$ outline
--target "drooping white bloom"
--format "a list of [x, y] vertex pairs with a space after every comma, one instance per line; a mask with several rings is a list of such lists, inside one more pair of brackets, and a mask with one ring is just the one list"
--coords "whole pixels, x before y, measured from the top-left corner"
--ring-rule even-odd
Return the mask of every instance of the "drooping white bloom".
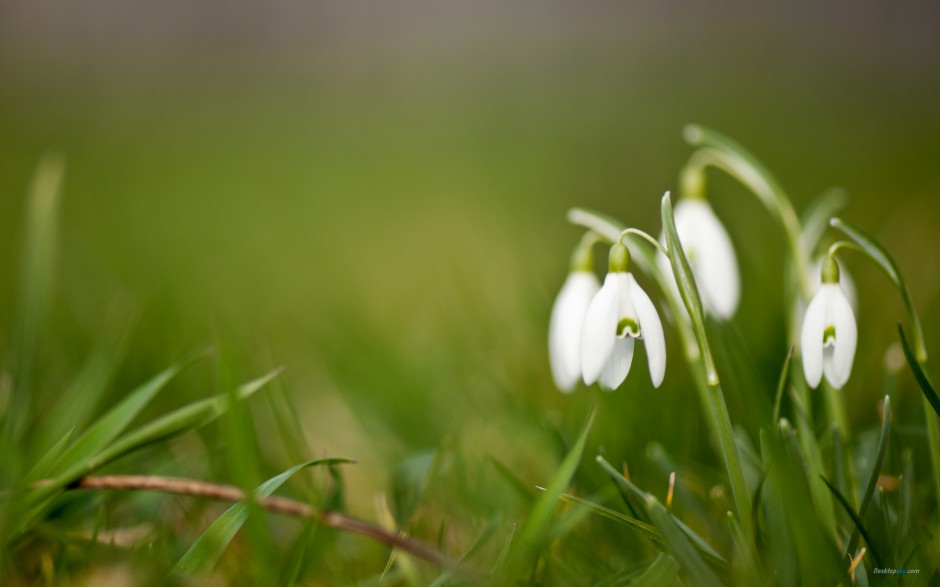
[[589, 304], [600, 288], [599, 281], [592, 271], [576, 270], [570, 272], [556, 299], [551, 314], [549, 332], [549, 354], [552, 373], [556, 385], [562, 392], [570, 392], [581, 377], [580, 356], [580, 340], [582, 327]]
[[[853, 279], [848, 271], [840, 268], [839, 281], [838, 285], [842, 288], [854, 313], [858, 311], [858, 299], [857, 288]], [[799, 291], [795, 291], [792, 319], [796, 329], [801, 329], [808, 304], [801, 295]], [[821, 273], [824, 260], [824, 256], [812, 261], [809, 276], [810, 285], [813, 291], [818, 291], [822, 284]]]
[[853, 364], [857, 341], [857, 328], [855, 316], [844, 289], [840, 284], [838, 268], [834, 260], [829, 259], [830, 263], [824, 263], [823, 268], [822, 284], [806, 309], [801, 334], [801, 342], [804, 373], [808, 384], [813, 388], [818, 386], [823, 375], [832, 386], [838, 389], [844, 386], [850, 375]]
[[[730, 319], [736, 311], [740, 297], [740, 277], [735, 253], [729, 235], [707, 201], [699, 198], [684, 198], [675, 205], [674, 214], [677, 233], [690, 264], [705, 310], [718, 318]], [[672, 269], [668, 259], [660, 255], [658, 261], [661, 271], [672, 277]], [[670, 282], [677, 297], [679, 293], [673, 277]], [[665, 237], [661, 234], [660, 241], [665, 243]]]
[[[658, 388], [664, 378], [666, 353], [662, 324], [653, 303], [636, 281], [632, 274], [626, 271], [629, 264], [629, 256], [623, 244], [615, 244], [611, 252], [611, 270], [607, 275], [603, 285], [590, 303], [585, 317], [581, 335], [581, 366], [585, 383], [589, 385], [599, 380], [600, 386], [612, 390], [620, 386], [629, 372], [633, 358], [635, 339], [644, 340], [653, 385]], [[614, 263], [615, 249], [627, 260], [623, 263]]]

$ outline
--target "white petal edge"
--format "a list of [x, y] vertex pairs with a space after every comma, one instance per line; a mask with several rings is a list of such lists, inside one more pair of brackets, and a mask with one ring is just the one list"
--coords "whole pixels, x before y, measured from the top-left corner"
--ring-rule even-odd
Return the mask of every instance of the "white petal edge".
[[857, 345], [857, 324], [852, 308], [843, 288], [837, 285], [829, 285], [830, 289], [828, 309], [829, 313], [827, 321], [833, 324], [836, 336], [835, 343], [831, 359], [831, 368], [826, 374], [828, 380], [836, 389], [841, 389], [850, 377]]
[[631, 286], [630, 291], [645, 346], [652, 384], [656, 389], [660, 386], [664, 378], [666, 362], [666, 351], [664, 333], [661, 321], [655, 307], [649, 297], [630, 274]]
[[736, 311], [740, 297], [740, 276], [736, 257], [730, 236], [708, 202], [698, 199], [683, 199], [676, 205], [675, 212], [676, 227], [680, 242], [688, 255], [705, 310], [720, 319], [731, 319]]
[[612, 274], [608, 274], [603, 285], [594, 297], [589, 305], [585, 315], [580, 338], [580, 350], [582, 375], [585, 384], [590, 385], [597, 380], [608, 361], [613, 351], [616, 338], [616, 325], [619, 302], [620, 288], [616, 280], [612, 279]]
[[615, 390], [622, 384], [629, 372], [631, 366], [634, 353], [634, 338], [615, 339], [614, 348], [607, 363], [602, 370], [599, 378], [599, 382], [602, 389], [609, 390]]
[[593, 273], [585, 271], [574, 271], [569, 274], [556, 299], [551, 314], [549, 332], [549, 356], [553, 379], [559, 390], [566, 393], [571, 392], [581, 377], [580, 360], [580, 344], [581, 332], [587, 308], [601, 286]]
[[801, 350], [804, 373], [807, 382], [811, 388], [817, 388], [822, 378], [823, 366], [823, 336], [825, 328], [826, 310], [826, 294], [824, 288], [820, 288], [809, 304], [804, 315], [801, 333]]

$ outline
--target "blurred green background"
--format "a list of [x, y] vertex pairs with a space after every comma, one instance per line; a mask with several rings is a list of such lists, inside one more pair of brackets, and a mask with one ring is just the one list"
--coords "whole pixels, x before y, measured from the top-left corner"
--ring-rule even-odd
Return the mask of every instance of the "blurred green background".
[[[745, 144], [777, 175], [800, 209], [831, 185], [845, 187], [852, 201], [843, 216], [870, 230], [896, 256], [924, 318], [928, 348], [936, 354], [940, 320], [940, 38], [936, 3], [725, 3], [405, 2], [230, 3], [225, 5], [96, 1], [78, 4], [0, 2], [0, 352], [11, 338], [26, 192], [39, 158], [52, 151], [66, 160], [53, 312], [44, 323], [35, 402], [50, 405], [84, 364], [95, 345], [136, 316], [110, 400], [194, 348], [215, 344], [244, 379], [282, 363], [289, 368], [280, 380], [303, 420], [309, 454], [354, 457], [360, 464], [346, 469], [349, 509], [371, 518], [373, 494], [389, 490], [392, 472], [404, 459], [444, 446], [465, 458], [468, 476], [443, 487], [437, 508], [453, 499], [469, 512], [513, 511], [513, 495], [487, 461], [494, 454], [529, 484], [544, 482], [593, 402], [601, 409], [591, 441], [655, 489], [664, 478], [643, 455], [657, 441], [686, 462], [715, 463], [673, 334], [667, 330], [670, 359], [664, 388], [653, 391], [641, 357], [624, 387], [610, 395], [588, 389], [566, 397], [552, 388], [546, 353], [547, 315], [580, 232], [564, 222], [569, 206], [591, 206], [658, 235], [658, 203], [690, 153], [680, 134], [689, 121], [713, 127]], [[743, 301], [734, 324], [770, 396], [784, 355], [783, 239], [770, 217], [743, 188], [716, 173], [710, 187], [713, 201], [735, 241], [743, 272]], [[862, 426], [876, 423], [885, 352], [903, 308], [877, 269], [855, 258], [848, 263], [860, 290], [860, 344], [853, 377], [845, 390], [851, 417]], [[274, 470], [293, 464], [277, 442], [274, 422], [260, 400], [253, 407], [259, 451]], [[213, 368], [197, 367], [159, 399], [162, 408], [212, 392]], [[744, 410], [740, 389], [730, 389], [733, 420]], [[198, 470], [200, 457], [181, 450], [177, 457]]]

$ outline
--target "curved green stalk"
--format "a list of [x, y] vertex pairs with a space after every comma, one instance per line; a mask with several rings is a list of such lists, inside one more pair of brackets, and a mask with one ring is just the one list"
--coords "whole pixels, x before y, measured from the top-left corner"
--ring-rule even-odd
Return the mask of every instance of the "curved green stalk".
[[898, 291], [906, 310], [912, 326], [912, 339], [918, 362], [925, 366], [928, 359], [921, 322], [912, 301], [909, 291], [897, 265], [886, 249], [864, 230], [840, 218], [834, 218], [830, 220], [830, 225], [846, 235], [855, 242], [851, 245], [847, 244], [841, 246], [837, 243], [830, 247], [830, 255], [842, 248], [849, 248], [861, 252], [879, 266]]
[[[832, 255], [843, 249], [859, 252], [876, 264], [895, 287], [900, 295], [912, 327], [912, 334], [915, 358], [922, 371], [926, 374], [928, 357], [920, 318], [913, 304], [909, 291], [898, 266], [885, 248], [872, 236], [859, 227], [840, 218], [830, 219], [830, 225], [850, 238], [851, 242], [837, 242], [830, 247], [828, 254]], [[925, 395], [923, 401], [928, 439], [928, 445], [934, 476], [935, 495], [940, 504], [940, 422], [936, 415], [932, 413], [932, 407]]]
[[813, 294], [808, 280], [809, 270], [808, 252], [801, 242], [802, 232], [799, 219], [790, 200], [780, 185], [772, 175], [754, 156], [738, 143], [715, 131], [696, 125], [690, 125], [685, 128], [684, 135], [688, 143], [702, 148], [694, 153], [680, 174], [680, 186], [684, 196], [701, 197], [704, 192], [706, 167], [714, 167], [724, 171], [744, 184], [764, 205], [779, 222], [784, 231], [796, 269], [802, 295], [807, 301]]
[[[635, 247], [632, 251], [634, 260], [647, 275], [651, 276], [657, 283], [674, 319], [681, 343], [703, 410], [712, 416], [706, 419], [716, 446], [726, 464], [737, 512], [737, 519], [749, 539], [753, 533], [752, 514], [740, 462], [734, 441], [732, 428], [723, 395], [715, 372], [714, 385], [709, 384], [703, 350], [697, 342], [698, 336], [693, 330], [693, 325], [683, 317], [687, 311], [670, 286], [667, 276], [656, 269], [655, 257], [656, 252], [645, 247]], [[617, 242], [626, 228], [622, 223], [604, 214], [581, 208], [573, 208], [568, 213], [568, 219], [571, 223], [590, 229], [612, 242]]]
[[753, 527], [751, 513], [750, 501], [727, 407], [712, 356], [705, 329], [703, 309], [691, 269], [678, 237], [669, 192], [663, 196], [661, 208], [662, 222], [673, 272], [698, 342], [706, 375], [711, 419], [716, 423], [719, 442], [739, 521], [748, 539], [748, 545], [753, 543], [751, 532]]

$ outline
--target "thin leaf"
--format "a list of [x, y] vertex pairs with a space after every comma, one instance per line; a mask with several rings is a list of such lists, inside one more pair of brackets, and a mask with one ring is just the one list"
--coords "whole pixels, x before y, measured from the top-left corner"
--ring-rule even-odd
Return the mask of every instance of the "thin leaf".
[[[629, 480], [620, 473], [602, 457], [598, 456], [596, 460], [608, 473], [614, 482], [626, 490], [633, 496], [638, 498], [644, 505], [646, 504], [647, 494], [641, 490]], [[710, 557], [713, 561], [723, 565], [727, 564], [723, 557], [708, 543], [679, 519], [673, 515], [674, 522], [683, 530], [691, 541], [705, 554]]]
[[101, 401], [124, 358], [135, 320], [135, 312], [130, 303], [124, 298], [119, 298], [113, 305], [101, 325], [102, 332], [80, 372], [64, 390], [51, 407], [43, 415], [43, 424], [36, 434], [40, 444], [47, 444], [60, 437], [68, 427], [84, 431], [89, 427], [92, 417], [99, 414]]
[[896, 263], [884, 247], [872, 236], [854, 224], [839, 218], [833, 218], [830, 222], [831, 226], [844, 233], [868, 255], [882, 270], [898, 291], [904, 304], [912, 324], [913, 332], [913, 342], [918, 362], [927, 362], [927, 356], [920, 319], [915, 309], [905, 282]]
[[[767, 567], [775, 578], [776, 583], [782, 587], [793, 587], [799, 584], [799, 566], [796, 548], [790, 528], [783, 498], [779, 493], [779, 489], [765, 472], [758, 491], [755, 491], [754, 512], [755, 527], [761, 518], [758, 507], [762, 509], [765, 530], [763, 533], [755, 532], [756, 536], [765, 538], [766, 542], [761, 542], [762, 550], [767, 553]], [[773, 454], [762, 430], [761, 437], [761, 459], [765, 466], [772, 462]]]
[[[497, 515], [490, 518], [486, 526], [470, 548], [458, 559], [458, 562], [462, 562], [472, 557], [485, 546], [495, 533], [499, 525], [499, 516]], [[450, 571], [445, 571], [432, 582], [429, 587], [443, 587], [454, 577], [454, 573]]]
[[680, 585], [678, 574], [679, 566], [675, 559], [664, 553], [660, 553], [653, 563], [634, 581], [630, 583], [631, 587], [667, 587]]
[[[249, 516], [249, 505], [245, 500], [231, 506], [202, 533], [175, 565], [171, 573], [180, 576], [193, 575], [200, 576], [206, 574], [212, 570], [228, 545]], [[258, 486], [254, 493], [256, 499], [270, 496], [297, 472], [303, 469], [319, 465], [353, 464], [352, 460], [340, 458], [324, 458], [309, 461], [295, 466], [268, 480]]]
[[[52, 499], [70, 484], [121, 457], [151, 444], [168, 439], [211, 422], [226, 412], [230, 405], [230, 393], [226, 393], [192, 403], [142, 426], [118, 439], [96, 456], [73, 466], [45, 485], [24, 496], [28, 501], [24, 508], [24, 514], [11, 525], [12, 529], [9, 536], [17, 536], [25, 529], [29, 522], [37, 516], [51, 503]], [[283, 369], [277, 369], [240, 387], [236, 397], [241, 400], [247, 399], [280, 373]]]
[[[769, 512], [774, 512], [773, 526], [767, 536], [772, 540], [770, 552], [776, 557], [778, 547], [784, 555], [792, 543], [797, 555], [797, 561], [787, 560], [788, 567], [776, 566], [773, 571], [787, 573], [789, 585], [796, 580], [794, 576], [813, 576], [817, 584], [849, 584], [847, 568], [833, 538], [822, 527], [814, 509], [811, 505], [812, 499], [805, 473], [801, 466], [787, 454], [786, 441], [780, 434], [792, 435], [792, 428], [783, 420], [780, 430], [765, 428], [761, 430], [761, 443], [767, 477], [765, 495], [763, 501]], [[775, 538], [782, 537], [789, 533], [790, 539], [783, 543], [773, 542]], [[794, 446], [794, 454], [798, 454]]]
[[35, 392], [33, 379], [43, 321], [51, 299], [57, 241], [58, 209], [64, 173], [64, 162], [60, 157], [50, 155], [43, 158], [37, 167], [27, 198], [25, 227], [22, 258], [19, 272], [15, 335], [13, 350], [15, 363], [13, 388], [9, 409], [4, 422], [6, 430], [12, 439], [19, 439], [31, 420]]
[[74, 432], [74, 428], [69, 430], [44, 453], [24, 478], [24, 484], [28, 484], [48, 476], [58, 462]]
[[741, 559], [738, 564], [744, 567], [748, 580], [753, 584], [760, 584], [762, 576], [756, 554], [747, 541], [748, 540], [743, 531], [741, 524], [736, 521], [733, 512], [728, 511], [727, 516], [730, 530], [737, 550], [740, 554]]
[[536, 495], [536, 491], [529, 485], [524, 482], [508, 467], [491, 455], [488, 455], [488, 460], [503, 479], [522, 497], [526, 499], [530, 499]]
[[660, 531], [672, 556], [676, 559], [687, 575], [696, 585], [709, 586], [719, 586], [723, 584], [714, 573], [701, 556], [688, 537], [678, 526], [670, 513], [651, 495], [647, 495], [646, 504], [649, 515], [654, 524]]
[[771, 423], [774, 425], [779, 421], [782, 400], [788, 379], [791, 361], [794, 353], [794, 348], [792, 345], [788, 351], [779, 377], [775, 395], [773, 414]]
[[877, 566], [881, 567], [883, 563], [877, 546], [873, 541], [870, 534], [859, 517], [852, 508], [845, 496], [826, 478], [822, 477], [823, 481], [850, 517], [855, 527], [856, 531], [860, 533], [868, 546], [868, 549], [875, 561]]
[[[882, 427], [877, 454], [867, 486], [862, 498], [857, 517], [860, 520], [864, 519], [868, 507], [874, 494], [886, 453], [889, 438], [891, 413], [890, 396], [885, 396]], [[845, 552], [846, 556], [854, 556], [861, 536], [860, 528], [857, 524], [856, 530], [852, 534]]]
[[799, 459], [807, 470], [808, 474], [807, 478], [813, 505], [816, 511], [817, 519], [823, 523], [826, 531], [834, 542], [837, 538], [836, 523], [836, 511], [831, 497], [820, 479], [825, 470], [822, 453], [817, 440], [813, 424], [810, 417], [810, 404], [811, 400], [808, 387], [800, 376], [794, 381], [793, 410], [798, 433], [794, 437], [796, 449], [795, 458]]
[[[925, 551], [925, 555], [920, 557], [921, 563], [919, 566], [920, 573], [914, 579], [914, 586], [919, 587], [923, 585], [936, 585], [933, 581], [935, 573], [940, 563], [940, 528], [934, 531], [931, 540], [925, 544], [921, 542], [907, 560], [912, 560], [915, 554], [920, 550]], [[904, 568], [910, 568], [906, 563]]]
[[898, 326], [899, 336], [904, 355], [921, 389], [924, 396], [931, 406], [938, 417], [940, 417], [940, 400], [928, 379], [926, 374], [914, 356], [906, 338], [903, 327], [899, 321]]
[[560, 497], [561, 501], [581, 506], [585, 508], [592, 513], [631, 528], [637, 530], [647, 538], [659, 544], [663, 544], [663, 538], [657, 529], [653, 526], [630, 516], [621, 513], [591, 501], [569, 494], [562, 494]]
[[532, 562], [542, 549], [558, 505], [559, 497], [568, 486], [580, 462], [591, 426], [597, 411], [593, 409], [585, 422], [574, 444], [552, 477], [546, 489], [538, 498], [519, 531], [510, 560], [511, 566], [517, 570]]
[[166, 369], [131, 392], [126, 398], [100, 417], [86, 430], [75, 441], [62, 456], [56, 469], [60, 473], [89, 459], [100, 452], [123, 432], [126, 428], [171, 380], [188, 365], [205, 356], [205, 352], [200, 352]]

